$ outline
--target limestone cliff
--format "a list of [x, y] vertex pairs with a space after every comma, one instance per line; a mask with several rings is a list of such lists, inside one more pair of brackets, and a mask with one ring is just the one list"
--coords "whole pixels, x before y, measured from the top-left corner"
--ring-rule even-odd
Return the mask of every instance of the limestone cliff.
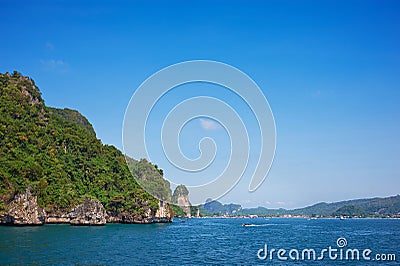
[[37, 197], [32, 195], [29, 188], [23, 193], [17, 194], [11, 202], [6, 207], [6, 211], [0, 215], [0, 224], [13, 225], [41, 225], [45, 223], [46, 212], [41, 208], [39, 206], [37, 202]]
[[173, 213], [170, 207], [167, 203], [163, 201], [159, 201], [157, 211], [153, 210], [146, 205], [144, 206], [144, 210], [145, 214], [138, 214], [127, 212], [112, 211], [108, 212], [107, 223], [124, 223], [131, 224], [135, 223], [138, 224], [157, 223], [161, 223], [172, 222], [173, 218]]
[[190, 207], [191, 205], [189, 201], [189, 192], [187, 188], [183, 185], [178, 185], [174, 191], [172, 198], [172, 203], [177, 205], [186, 213], [186, 217], [190, 217], [191, 216]]
[[146, 206], [145, 214], [141, 214], [126, 212], [107, 212], [102, 204], [97, 200], [88, 198], [82, 203], [75, 207], [70, 211], [66, 213], [47, 213], [38, 205], [36, 196], [33, 196], [29, 188], [23, 193], [18, 194], [6, 205], [6, 211], [0, 214], [0, 225], [42, 225], [46, 223], [53, 224], [58, 224], [65, 223], [73, 225], [104, 225], [107, 223], [162, 223], [171, 222], [174, 217], [169, 204], [160, 201], [157, 210], [152, 210]]
[[70, 225], [102, 225], [106, 224], [106, 220], [107, 214], [103, 206], [99, 201], [88, 198], [83, 203], [72, 209], [69, 214], [70, 220]]
[[173, 218], [173, 213], [169, 204], [163, 201], [159, 201], [159, 207], [154, 217], [153, 218], [153, 222], [159, 222], [157, 223], [168, 222], [172, 222]]

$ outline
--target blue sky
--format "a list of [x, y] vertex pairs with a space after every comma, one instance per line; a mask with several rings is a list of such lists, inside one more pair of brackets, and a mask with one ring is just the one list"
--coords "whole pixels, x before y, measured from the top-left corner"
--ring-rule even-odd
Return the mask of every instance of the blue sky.
[[[0, 72], [16, 70], [33, 78], [41, 90], [47, 105], [77, 109], [90, 120], [101, 140], [122, 149], [121, 133], [125, 109], [135, 89], [153, 73], [172, 64], [193, 59], [206, 59], [224, 62], [242, 70], [258, 83], [268, 100], [274, 114], [277, 128], [277, 147], [275, 161], [268, 177], [258, 191], [247, 193], [249, 178], [244, 178], [222, 201], [239, 203], [245, 206], [257, 206], [294, 208], [322, 201], [334, 201], [355, 198], [396, 195], [400, 186], [400, 103], [400, 3], [396, 1], [252, 1], [158, 1], [1, 1]], [[221, 138], [221, 151], [227, 147], [223, 131], [201, 130], [201, 124], [191, 123], [185, 130], [201, 135], [214, 134], [216, 139]], [[191, 135], [183, 132], [181, 141], [188, 156], [196, 156], [196, 149], [192, 148]], [[235, 102], [234, 98], [219, 90], [214, 96]], [[168, 174], [172, 174], [172, 167], [158, 163]], [[213, 93], [209, 87], [201, 93]], [[176, 97], [187, 96], [178, 93]]]

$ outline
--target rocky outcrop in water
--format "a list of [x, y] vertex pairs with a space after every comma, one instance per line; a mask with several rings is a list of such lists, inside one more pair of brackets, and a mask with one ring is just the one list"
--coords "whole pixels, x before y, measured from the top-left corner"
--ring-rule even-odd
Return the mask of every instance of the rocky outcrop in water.
[[37, 197], [32, 194], [28, 188], [24, 193], [17, 194], [13, 199], [6, 207], [6, 211], [0, 215], [0, 225], [43, 225], [44, 223], [55, 224], [63, 224], [68, 223], [72, 225], [104, 225], [107, 223], [126, 223], [133, 224], [164, 223], [171, 222], [173, 218], [169, 204], [160, 201], [158, 210], [154, 213], [150, 208], [147, 208], [144, 215], [127, 212], [113, 212], [107, 213], [103, 205], [98, 200], [88, 198], [81, 204], [77, 206], [67, 213], [60, 213], [56, 214], [51, 212], [47, 214], [37, 203]]
[[48, 214], [45, 221], [48, 224], [63, 224], [70, 223], [71, 218], [70, 220], [69, 214]]
[[45, 223], [46, 213], [42, 208], [40, 208], [37, 202], [37, 197], [32, 195], [29, 188], [23, 193], [20, 193], [16, 195], [10, 203], [6, 207], [7, 211], [0, 216], [0, 224], [11, 225], [42, 225]]
[[83, 203], [72, 209], [68, 216], [69, 216], [71, 225], [102, 225], [106, 224], [107, 213], [102, 204], [97, 200], [92, 199], [88, 198]]
[[178, 185], [174, 191], [172, 198], [172, 202], [177, 205], [186, 213], [186, 217], [190, 217], [191, 215], [189, 197], [189, 192], [185, 185]]
[[161, 223], [165, 223], [172, 222], [173, 218], [173, 213], [171, 209], [169, 204], [165, 202], [161, 201], [159, 201], [159, 207], [155, 215], [152, 219], [152, 222]]

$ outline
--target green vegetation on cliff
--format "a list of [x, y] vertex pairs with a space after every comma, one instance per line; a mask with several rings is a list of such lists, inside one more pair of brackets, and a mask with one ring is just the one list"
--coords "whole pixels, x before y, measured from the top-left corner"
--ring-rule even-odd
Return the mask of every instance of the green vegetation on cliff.
[[127, 157], [126, 160], [129, 168], [131, 172], [135, 177], [137, 181], [141, 187], [155, 196], [159, 199], [166, 201], [171, 201], [171, 191], [169, 182], [163, 178], [163, 173], [162, 169], [159, 169], [157, 165], [150, 164], [146, 159], [142, 159], [139, 161]]
[[[46, 107], [39, 90], [35, 85], [33, 80], [15, 72], [11, 74], [0, 74], [0, 211], [4, 208], [4, 204], [17, 193], [23, 191], [29, 186], [32, 192], [38, 196], [38, 201], [40, 206], [51, 212], [56, 212], [68, 210], [80, 203], [87, 197], [98, 199], [107, 210], [126, 211], [142, 214], [150, 207], [154, 213], [158, 207], [158, 201], [143, 190], [132, 176], [126, 164], [123, 154], [113, 146], [103, 145], [96, 135], [89, 121], [78, 112], [70, 109], [59, 109]], [[146, 161], [135, 162], [135, 174], [139, 176], [146, 175], [148, 179], [157, 174], [156, 180], [162, 179], [162, 172]], [[164, 193], [167, 185], [164, 181], [160, 186], [160, 191]]]
[[187, 216], [187, 213], [186, 212], [182, 210], [182, 208], [176, 205], [171, 205], [172, 209], [174, 212], [174, 216], [179, 217], [183, 217]]

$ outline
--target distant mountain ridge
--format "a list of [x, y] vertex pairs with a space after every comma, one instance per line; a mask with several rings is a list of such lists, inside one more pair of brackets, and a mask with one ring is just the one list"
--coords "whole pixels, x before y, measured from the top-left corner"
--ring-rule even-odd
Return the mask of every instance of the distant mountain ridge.
[[293, 210], [292, 213], [295, 214], [299, 214], [312, 215], [316, 214], [323, 215], [327, 216], [328, 215], [334, 216], [343, 215], [351, 216], [352, 211], [353, 215], [364, 216], [378, 216], [380, 217], [385, 216], [400, 215], [400, 195], [388, 197], [382, 198], [377, 197], [366, 199], [359, 199], [343, 201], [331, 203], [321, 203], [317, 204], [307, 207]]
[[[250, 208], [243, 208], [237, 204], [223, 204], [217, 201], [213, 201], [200, 206], [200, 214], [204, 216], [220, 215], [235, 216], [246, 216], [250, 215], [267, 216], [298, 216], [321, 217], [336, 217], [340, 216], [353, 217], [400, 217], [400, 195], [382, 198], [377, 197], [373, 198], [349, 200], [331, 203], [322, 202], [307, 207], [288, 210], [283, 208], [275, 209], [269, 209], [264, 207]], [[234, 205], [237, 211], [233, 212], [229, 210], [228, 206], [231, 206]]]
[[205, 204], [201, 205], [200, 206], [200, 214], [206, 215], [234, 215], [241, 211], [242, 209], [241, 205], [237, 204], [223, 204], [217, 201], [213, 200], [207, 200]]

